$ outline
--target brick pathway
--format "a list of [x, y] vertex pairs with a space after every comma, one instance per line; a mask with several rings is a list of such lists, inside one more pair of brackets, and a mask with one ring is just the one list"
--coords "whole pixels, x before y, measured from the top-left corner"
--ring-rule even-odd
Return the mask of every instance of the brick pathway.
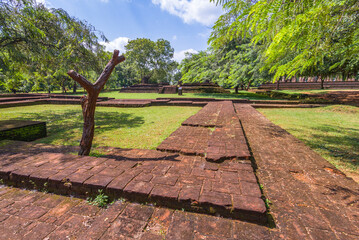
[[248, 105], [237, 104], [236, 109], [247, 137], [258, 168], [256, 171], [259, 181], [263, 186], [265, 195], [271, 202], [270, 210], [281, 236], [288, 239], [331, 239], [359, 239], [359, 185], [351, 179], [346, 176], [300, 141], [278, 126], [272, 123], [257, 111]]
[[[0, 149], [0, 177], [4, 181], [19, 187], [24, 187], [42, 189], [44, 185], [50, 191], [62, 194], [82, 196], [86, 197], [92, 194], [97, 194], [98, 189], [104, 189], [107, 194], [115, 198], [124, 197], [133, 201], [150, 202], [177, 209], [184, 209], [197, 212], [217, 213], [223, 216], [242, 219], [263, 224], [267, 221], [266, 210], [259, 187], [249, 160], [240, 161], [230, 160], [220, 164], [210, 163], [200, 156], [187, 156], [160, 152], [152, 150], [120, 149], [108, 149], [106, 158], [84, 157], [67, 154], [49, 152], [49, 148], [44, 145], [44, 151], [40, 152], [43, 145], [17, 144], [10, 148]], [[22, 152], [17, 154], [13, 152]]]
[[[204, 157], [183, 155], [147, 150], [109, 149], [105, 158], [80, 157], [61, 153], [61, 147], [17, 143], [0, 149], [0, 172], [3, 180], [31, 188], [36, 185], [39, 190], [46, 188], [68, 194], [74, 193], [81, 194], [107, 186], [106, 191], [110, 194], [118, 194], [134, 201], [157, 203], [157, 207], [127, 202], [117, 202], [106, 210], [89, 205], [81, 199], [5, 187], [0, 189], [0, 239], [100, 239], [277, 239], [359, 239], [359, 185], [339, 171], [301, 142], [284, 130], [273, 124], [248, 104], [235, 104], [235, 112], [226, 104], [220, 108], [232, 117], [234, 112], [241, 125], [233, 118], [217, 117], [215, 130], [242, 126], [253, 155], [256, 177], [249, 160], [228, 159], [220, 163], [207, 162]], [[265, 209], [257, 183], [257, 178], [261, 185], [268, 204], [272, 220], [269, 224], [272, 228], [240, 221], [200, 214], [173, 210], [173, 208], [211, 213], [214, 209], [217, 214], [235, 217], [249, 221], [262, 223]], [[198, 125], [180, 127], [209, 129]], [[159, 205], [171, 207], [171, 209], [158, 207]], [[49, 184], [44, 186], [47, 179]]]
[[158, 150], [163, 151], [179, 152], [183, 154], [196, 155], [205, 156], [206, 160], [217, 162], [235, 158], [240, 159], [250, 159], [250, 153], [238, 118], [235, 112], [232, 101], [223, 101], [221, 102], [210, 102], [196, 114], [192, 116], [182, 123], [182, 126], [173, 133], [157, 147]]
[[82, 239], [86, 240], [95, 239], [142, 239], [146, 240], [163, 239], [179, 240], [190, 239], [269, 239], [271, 234], [268, 228], [254, 224], [211, 216], [186, 212], [134, 203], [116, 201], [106, 209], [101, 208], [88, 204], [85, 200], [50, 194], [0, 186], [0, 240], [9, 239], [13, 240], [22, 239], [45, 239], [49, 240], [56, 239]]

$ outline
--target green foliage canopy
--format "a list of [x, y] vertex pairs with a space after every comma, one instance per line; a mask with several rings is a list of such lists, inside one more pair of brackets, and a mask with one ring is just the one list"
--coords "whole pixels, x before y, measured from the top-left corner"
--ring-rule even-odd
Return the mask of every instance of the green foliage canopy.
[[219, 18], [210, 37], [211, 45], [217, 48], [234, 39], [242, 39], [250, 37], [253, 45], [263, 44], [263, 68], [275, 74], [273, 79], [278, 79], [283, 76], [291, 77], [297, 75], [311, 75], [341, 73], [347, 76], [354, 76], [358, 73], [359, 67], [358, 55], [359, 51], [359, 2], [355, 0], [318, 0], [314, 1], [302, 0], [260, 0], [256, 1], [244, 0], [210, 0], [222, 5], [227, 12]]
[[46, 89], [50, 92], [55, 86], [60, 86], [64, 88], [66, 83], [72, 83], [67, 76], [66, 72], [70, 69], [74, 68], [77, 72], [89, 74], [94, 71], [100, 71], [103, 64], [103, 60], [106, 56], [102, 45], [99, 44], [97, 35], [106, 40], [104, 36], [88, 23], [79, 20], [70, 16], [63, 9], [49, 9], [42, 4], [38, 4], [32, 0], [9, 0], [0, 2], [0, 67], [4, 76], [1, 86], [9, 91], [17, 91], [21, 90], [25, 91]]
[[173, 59], [174, 50], [171, 46], [169, 41], [163, 39], [159, 39], [155, 42], [149, 39], [145, 38], [138, 38], [134, 40], [130, 40], [126, 46], [126, 57], [127, 59], [124, 65], [132, 67], [135, 72], [135, 77], [138, 81], [144, 78], [151, 79], [151, 82], [157, 83], [164, 82], [170, 82], [172, 78], [174, 72], [177, 67], [177, 63]]

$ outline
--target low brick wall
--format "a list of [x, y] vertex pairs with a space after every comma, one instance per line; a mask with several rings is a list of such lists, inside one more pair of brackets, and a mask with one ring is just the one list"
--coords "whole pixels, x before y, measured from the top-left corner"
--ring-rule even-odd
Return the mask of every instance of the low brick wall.
[[5, 139], [9, 140], [30, 141], [31, 141], [48, 136], [47, 135], [46, 126], [46, 122], [30, 121], [7, 120], [5, 121], [0, 121], [0, 140], [5, 140]]
[[[321, 83], [319, 82], [280, 82], [279, 85], [279, 89], [282, 90], [300, 89], [302, 90], [317, 89], [321, 89]], [[338, 82], [334, 82], [326, 81], [323, 85], [324, 89], [359, 89], [359, 81]], [[263, 84], [257, 88], [260, 89], [267, 89], [269, 90], [278, 88], [276, 83], [268, 83], [266, 84]]]

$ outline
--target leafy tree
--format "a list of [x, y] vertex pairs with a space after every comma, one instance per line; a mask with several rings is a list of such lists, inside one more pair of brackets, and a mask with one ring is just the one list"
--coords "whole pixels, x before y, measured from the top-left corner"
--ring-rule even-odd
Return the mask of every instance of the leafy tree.
[[143, 38], [139, 38], [134, 40], [129, 41], [127, 45], [125, 46], [126, 50], [127, 66], [131, 66], [135, 71], [137, 81], [141, 80], [147, 82], [151, 79], [151, 82], [157, 83], [164, 82], [168, 82], [171, 80], [173, 73], [177, 66], [176, 62], [173, 60], [173, 56], [174, 50], [171, 46], [169, 41], [163, 39], [159, 39], [155, 42], [149, 39]]
[[260, 0], [256, 1], [242, 0], [210, 0], [224, 6], [226, 13], [220, 17], [211, 36], [211, 40], [214, 45], [222, 45], [232, 39], [239, 39], [251, 36], [253, 45], [260, 43], [264, 45], [263, 58], [263, 68], [268, 69], [275, 74], [273, 79], [278, 79], [284, 76], [289, 77], [301, 75], [309, 75], [336, 73], [341, 73], [345, 77], [357, 75], [358, 71], [359, 37], [359, 2], [355, 0], [321, 0], [313, 1], [299, 0], [295, 1], [287, 0]]
[[[103, 47], [98, 43], [97, 32], [91, 25], [70, 16], [63, 10], [59, 9], [48, 9], [43, 4], [38, 4], [32, 0], [10, 0], [0, 2], [0, 57], [1, 55], [0, 67], [5, 75], [9, 78], [17, 72], [21, 72], [28, 79], [23, 82], [28, 90], [29, 86], [33, 86], [33, 90], [39, 90], [44, 87], [50, 92], [56, 87], [61, 87], [64, 91], [69, 83], [69, 79], [66, 74], [67, 68], [74, 67], [78, 72], [85, 73], [94, 71], [98, 73], [106, 58]], [[13, 86], [18, 90], [22, 89], [21, 84]], [[101, 37], [106, 40], [104, 36], [100, 33]]]
[[186, 58], [182, 60], [182, 61], [179, 67], [181, 71], [182, 75], [181, 81], [184, 83], [202, 82], [209, 81], [213, 80], [215, 76], [215, 63], [213, 60], [214, 55], [209, 51], [201, 51], [198, 53], [185, 53]]
[[206, 51], [199, 52], [198, 54], [187, 54], [185, 59], [181, 63], [180, 67], [182, 74], [182, 82], [201, 82], [210, 81], [218, 84], [224, 87], [234, 87], [237, 93], [239, 88], [248, 90], [252, 84], [257, 84], [270, 79], [270, 76], [267, 71], [260, 72], [261, 64], [260, 60], [261, 56], [261, 52], [259, 47], [253, 47], [247, 39], [242, 41], [232, 41], [217, 49], [211, 48]]

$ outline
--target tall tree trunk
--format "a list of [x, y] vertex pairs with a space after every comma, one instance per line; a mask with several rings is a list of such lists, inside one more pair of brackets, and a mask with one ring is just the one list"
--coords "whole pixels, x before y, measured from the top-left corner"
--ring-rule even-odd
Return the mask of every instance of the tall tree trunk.
[[238, 94], [239, 90], [239, 85], [236, 85], [235, 88], [235, 94]]
[[249, 81], [246, 88], [246, 91], [248, 91], [250, 87], [251, 81]]
[[63, 81], [61, 85], [62, 85], [62, 92], [63, 94], [66, 93], [65, 86], [65, 82]]
[[73, 93], [76, 93], [77, 89], [77, 86], [76, 81], [73, 85]]
[[321, 76], [320, 77], [321, 85], [321, 89], [324, 89], [324, 79], [326, 79]]
[[89, 155], [92, 145], [92, 140], [93, 142], [95, 124], [94, 120], [96, 104], [98, 96], [99, 95], [95, 93], [95, 91], [91, 92], [88, 92], [87, 96], [84, 95], [81, 100], [81, 104], [83, 113], [84, 123], [83, 128], [83, 132], [80, 144], [80, 150], [78, 154], [79, 155]]
[[111, 60], [110, 60], [101, 74], [95, 83], [93, 84], [79, 74], [72, 70], [69, 71], [68, 74], [71, 78], [77, 82], [87, 91], [88, 95], [83, 97], [81, 101], [82, 109], [84, 120], [83, 132], [80, 144], [80, 150], [77, 155], [89, 155], [92, 145], [94, 134], [95, 124], [94, 120], [96, 104], [98, 96], [111, 74], [115, 66], [121, 62], [125, 60], [125, 58], [123, 55], [119, 56], [119, 51], [115, 50]]

